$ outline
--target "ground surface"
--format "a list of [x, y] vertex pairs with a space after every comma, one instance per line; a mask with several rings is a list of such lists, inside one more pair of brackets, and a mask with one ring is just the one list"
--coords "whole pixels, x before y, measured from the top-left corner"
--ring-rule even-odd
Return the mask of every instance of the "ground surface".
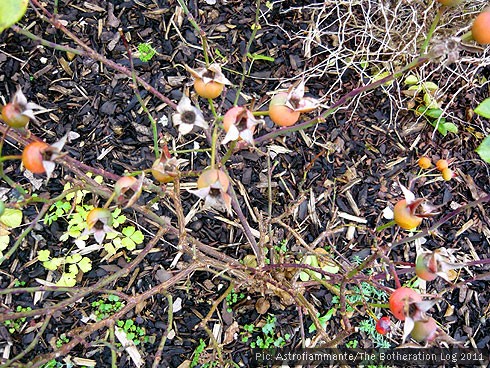
[[[490, 50], [461, 51], [460, 59], [450, 64], [430, 63], [412, 71], [422, 81], [432, 81], [440, 87], [437, 95], [448, 121], [454, 122], [460, 131], [443, 136], [414, 111], [423, 101], [405, 94], [404, 78], [353, 99], [319, 125], [266, 141], [234, 154], [226, 164], [241, 207], [251, 228], [268, 236], [265, 245], [273, 250], [272, 263], [296, 263], [311, 248], [324, 247], [344, 272], [378, 248], [410, 235], [394, 226], [377, 233], [374, 228], [390, 221], [382, 217], [384, 208], [391, 208], [402, 195], [398, 183], [412, 186], [412, 191], [436, 204], [443, 215], [490, 192], [489, 168], [474, 151], [489, 130], [488, 121], [471, 113], [478, 103], [489, 96]], [[376, 73], [395, 71], [415, 58], [438, 6], [427, 9], [423, 2], [393, 2], [382, 7], [378, 1], [321, 3], [297, 1], [279, 1], [260, 5], [259, 28], [249, 53], [274, 58], [246, 58], [246, 73], [240, 104], [253, 102], [255, 110], [266, 110], [270, 93], [304, 77], [308, 95], [319, 97], [327, 107], [354, 88], [367, 84]], [[65, 148], [69, 155], [85, 164], [118, 175], [150, 167], [155, 158], [150, 122], [136, 99], [130, 78], [87, 57], [77, 56], [70, 62], [65, 52], [52, 50], [9, 30], [0, 35], [0, 92], [6, 102], [19, 84], [29, 99], [50, 110], [29, 126], [34, 135], [52, 143], [70, 131], [80, 135]], [[129, 68], [126, 48], [119, 38], [118, 26], [125, 32], [134, 53], [139, 43], [150, 43], [158, 52], [148, 63], [134, 58], [136, 73], [175, 103], [193, 82], [183, 66], [200, 67], [203, 61], [200, 39], [175, 1], [99, 1], [60, 1], [58, 13], [67, 28], [105, 57]], [[220, 345], [224, 360], [247, 366], [251, 347], [269, 336], [288, 347], [321, 343], [321, 337], [309, 330], [311, 318], [278, 290], [236, 278], [236, 303], [220, 302], [207, 324]], [[173, 330], [165, 344], [161, 366], [188, 366], [202, 338], [205, 349], [198, 362], [219, 361], [208, 333], [199, 324], [234, 279], [233, 274], [207, 272], [201, 268], [167, 290], [173, 296]], [[432, 294], [448, 291], [432, 313], [447, 334], [471, 347], [489, 348], [489, 307], [488, 266], [462, 268], [454, 291], [442, 278], [419, 286]], [[219, 1], [214, 5], [192, 0], [188, 8], [208, 36], [210, 55], [224, 65], [224, 74], [238, 85], [243, 71], [242, 62], [256, 14], [256, 4], [248, 1]], [[194, 187], [195, 177], [183, 178], [181, 196], [189, 235], [239, 261], [253, 253], [238, 217], [202, 209], [202, 203], [185, 189]], [[49, 273], [35, 258], [39, 249], [50, 249], [52, 254], [67, 254], [74, 246], [59, 240], [68, 225], [62, 217], [50, 225], [39, 222], [10, 259], [1, 264], [1, 288], [13, 287], [16, 280], [31, 287], [48, 278], [55, 283], [61, 273]], [[427, 236], [424, 247], [431, 250], [443, 247], [457, 249], [457, 258], [471, 261], [488, 258], [490, 234], [487, 203], [461, 212]], [[129, 295], [140, 295], [166, 279], [165, 270], [172, 274], [193, 262], [189, 254], [177, 261], [177, 237], [168, 235], [128, 277], [110, 286]], [[149, 367], [163, 334], [168, 333], [168, 300], [164, 294], [156, 294], [123, 316], [143, 328], [149, 339], [136, 347]], [[29, 362], [39, 355], [52, 352], [61, 335], [84, 325], [101, 294], [93, 294], [54, 314], [41, 339], [20, 361]], [[276, 281], [302, 288], [304, 296], [322, 317], [329, 311], [336, 311], [324, 329], [332, 339], [344, 329], [338, 300], [328, 288], [311, 279], [302, 283], [293, 271], [267, 270]], [[355, 330], [341, 343], [361, 347], [401, 344], [399, 323], [390, 337], [379, 341], [358, 326], [372, 319], [365, 311], [366, 303], [386, 303], [386, 296], [358, 283], [366, 295], [350, 300], [357, 308], [346, 311]], [[180, 137], [171, 123], [172, 109], [140, 87], [151, 116], [159, 122], [158, 134], [171, 148], [180, 151], [209, 147], [204, 135]], [[5, 163], [5, 173], [30, 193], [54, 198], [74, 174], [59, 165], [50, 183], [35, 187], [16, 160]], [[93, 266], [76, 285], [90, 286], [103, 277], [124, 267], [139, 252], [123, 250], [108, 261], [100, 250], [88, 254]], [[95, 331], [64, 357], [91, 359], [102, 367], [111, 364], [106, 328]], [[42, 320], [29, 317], [26, 324], [13, 333], [0, 326], [0, 343], [8, 360], [23, 351], [35, 338]], [[474, 1], [472, 7], [452, 9], [443, 16], [436, 36], [462, 35], [484, 2]], [[50, 306], [67, 298], [66, 292], [48, 292], [34, 305], [32, 292], [3, 297], [1, 307], [12, 311], [18, 306], [36, 308]], [[412, 181], [419, 171], [415, 161], [423, 154], [433, 159], [449, 158], [457, 177], [445, 183], [434, 170], [429, 176]], [[22, 25], [43, 38], [64, 45], [76, 45], [29, 9]], [[413, 266], [416, 245], [410, 241], [387, 254], [391, 261]], [[188, 163], [182, 170], [198, 172], [210, 164], [208, 152], [180, 153]], [[143, 248], [157, 229], [130, 208], [124, 214], [146, 237]], [[157, 216], [168, 216], [176, 224], [173, 202], [168, 197], [152, 207]], [[216, 100], [218, 113], [224, 113], [233, 103], [237, 89], [229, 88], [224, 98]], [[32, 223], [41, 206], [30, 205], [24, 208], [24, 224]], [[127, 352], [119, 346], [117, 367], [134, 366]], [[255, 133], [257, 138], [276, 129], [267, 116]], [[20, 194], [2, 181], [4, 200], [12, 203]], [[369, 266], [373, 273], [384, 275], [387, 268], [380, 259]], [[3, 154], [19, 154], [18, 143], [6, 144]], [[155, 195], [144, 191], [140, 204], [147, 204]], [[402, 282], [415, 281], [413, 271], [400, 276]], [[389, 315], [385, 308], [372, 307], [375, 316]], [[348, 293], [360, 295], [355, 283], [347, 283]], [[104, 204], [96, 195], [87, 195], [86, 202]], [[199, 103], [206, 117], [212, 116], [203, 99]], [[13, 239], [21, 234], [24, 227], [12, 230]], [[260, 328], [273, 325], [271, 335]], [[424, 220], [423, 230], [436, 220]], [[383, 286], [395, 287], [391, 277]], [[463, 282], [480, 275], [480, 281]], [[302, 120], [317, 116], [315, 111]]]

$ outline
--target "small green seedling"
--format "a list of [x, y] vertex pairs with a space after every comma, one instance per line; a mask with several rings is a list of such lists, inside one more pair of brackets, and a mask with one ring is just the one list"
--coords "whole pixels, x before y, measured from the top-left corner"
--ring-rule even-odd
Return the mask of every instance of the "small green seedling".
[[[387, 302], [388, 297], [386, 292], [377, 288], [366, 282], [360, 282], [360, 288], [357, 286], [353, 286], [351, 290], [346, 294], [346, 300], [347, 304], [346, 309], [347, 312], [353, 312], [355, 306], [364, 304], [362, 302], [369, 303], [378, 304]], [[340, 300], [338, 296], [335, 295], [332, 299], [332, 304], [340, 304]]]
[[154, 56], [156, 54], [156, 50], [152, 47], [150, 43], [140, 43], [138, 46], [138, 55], [139, 59], [143, 62], [147, 62], [151, 60]]
[[91, 303], [92, 308], [94, 308], [93, 312], [98, 320], [102, 320], [109, 317], [123, 308], [125, 304], [120, 300], [119, 296], [110, 294], [106, 298], [102, 298], [98, 300]]
[[[336, 311], [336, 309], [334, 308], [329, 309], [326, 314], [322, 316], [319, 315], [321, 314], [317, 314], [320, 324], [324, 330], [325, 330], [327, 322], [335, 315]], [[315, 324], [313, 322], [309, 327], [309, 332], [312, 333], [316, 331], [317, 329]]]
[[266, 349], [273, 347], [285, 347], [286, 341], [291, 338], [290, 334], [286, 334], [283, 336], [279, 336], [275, 333], [276, 321], [276, 316], [268, 315], [265, 323], [260, 329], [256, 328], [253, 324], [247, 324], [243, 326], [244, 332], [241, 332], [241, 341], [245, 343], [248, 342], [253, 333], [262, 332], [262, 334], [257, 336], [255, 340], [250, 343], [251, 348], [257, 348]]
[[126, 320], [121, 320], [117, 321], [117, 326], [123, 330], [126, 334], [127, 339], [133, 341], [134, 345], [138, 345], [149, 342], [148, 336], [146, 336], [146, 332], [144, 328], [136, 325], [133, 320], [130, 319]]
[[202, 353], [203, 353], [206, 346], [206, 344], [203, 339], [201, 339], [199, 340], [199, 344], [196, 348], [193, 354], [192, 359], [190, 366], [192, 368], [196, 367], [199, 363], [199, 359]]
[[281, 254], [283, 254], [287, 252], [287, 239], [282, 239], [278, 244], [274, 246], [275, 251]]
[[[25, 324], [27, 319], [26, 317], [23, 317], [18, 319], [12, 320], [5, 320], [3, 323], [10, 333], [12, 334], [16, 332], [18, 333], [21, 332]], [[31, 311], [32, 309], [31, 307], [27, 307], [17, 306], [15, 310], [17, 312], [22, 312]]]
[[57, 348], [60, 348], [65, 344], [69, 342], [69, 338], [67, 337], [65, 333], [64, 333], [60, 335], [58, 339], [57, 339], [55, 344]]
[[239, 294], [233, 289], [226, 297], [227, 310], [228, 312], [232, 312], [232, 306], [238, 302], [239, 301], [245, 298], [245, 294], [243, 293], [239, 293]]

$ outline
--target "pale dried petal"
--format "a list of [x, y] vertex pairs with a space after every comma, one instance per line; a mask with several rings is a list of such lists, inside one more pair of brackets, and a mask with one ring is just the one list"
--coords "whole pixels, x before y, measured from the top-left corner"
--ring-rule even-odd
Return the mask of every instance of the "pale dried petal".
[[231, 196], [224, 192], [222, 194], [222, 198], [225, 205], [225, 207], [228, 213], [230, 214], [232, 213], [231, 204]]
[[295, 109], [294, 107], [294, 110], [298, 112], [305, 113], [310, 112], [314, 110], [318, 107], [320, 103], [317, 99], [310, 97], [305, 97], [300, 100], [299, 101]]
[[238, 139], [240, 135], [240, 133], [235, 125], [231, 125], [229, 129], [222, 142], [222, 144], [225, 144], [231, 141], [234, 141]]
[[44, 168], [46, 172], [47, 180], [49, 180], [50, 179], [55, 168], [55, 163], [51, 161], [44, 161], [43, 159], [42, 163]]
[[201, 199], [205, 199], [209, 194], [211, 188], [210, 187], [206, 187], [204, 188], [203, 188], [195, 190], [187, 190], [191, 193], [201, 198]]
[[204, 118], [204, 117], [201, 111], [196, 108], [192, 108], [195, 110], [193, 110], [195, 114], [195, 120], [194, 125], [200, 127], [204, 129], [208, 129], [208, 124]]
[[421, 312], [422, 314], [429, 310], [439, 301], [437, 298], [432, 298], [434, 299], [421, 301], [414, 303], [417, 308], [417, 310]]
[[68, 135], [69, 134], [65, 134], [60, 140], [52, 144], [51, 147], [52, 147], [56, 150], [54, 150], [55, 154], [56, 152], [59, 153], [63, 148], [67, 141]]
[[23, 93], [20, 86], [18, 86], [16, 91], [13, 97], [12, 102], [13, 104], [17, 104], [23, 107], [27, 106], [28, 102], [27, 99]]
[[204, 209], [205, 208], [213, 208], [221, 212], [226, 212], [231, 213], [231, 197], [230, 197], [225, 193], [221, 193], [221, 195], [217, 196], [208, 195], [205, 199]]
[[187, 96], [183, 95], [182, 96], [177, 106], [177, 111], [178, 113], [182, 113], [186, 111], [192, 111], [194, 108], [191, 103], [191, 101]]
[[93, 232], [95, 240], [100, 244], [102, 243], [106, 235], [106, 232], [102, 229], [101, 229]]
[[21, 115], [24, 115], [35, 121], [37, 121], [37, 118], [35, 116], [33, 111], [31, 110], [26, 110], [22, 111]]
[[290, 99], [295, 100], [300, 100], [303, 98], [305, 90], [305, 85], [304, 80], [302, 80], [291, 86], [289, 90], [287, 99], [290, 100]]
[[[216, 63], [212, 63], [207, 69], [212, 72], [214, 73], [214, 77], [212, 79], [213, 81], [226, 85], [230, 85], [232, 84], [222, 73], [220, 65]], [[205, 83], [209, 83], [205, 81], [205, 77], [202, 78]]]
[[189, 133], [193, 130], [194, 125], [190, 124], [181, 123], [178, 128], [179, 132], [179, 134], [184, 135], [188, 134]]
[[254, 143], [253, 134], [251, 130], [249, 129], [245, 129], [247, 130], [243, 130], [240, 134], [240, 136], [243, 140], [251, 145], [255, 144]]
[[413, 329], [415, 325], [415, 323], [413, 319], [411, 317], [407, 316], [405, 319], [404, 326], [404, 330], [402, 338], [402, 342], [403, 344], [408, 336], [409, 336]]
[[32, 102], [27, 102], [29, 103], [25, 104], [25, 108], [28, 110], [32, 110], [37, 109], [41, 110], [45, 108], [37, 104]]
[[408, 205], [414, 202], [416, 197], [415, 196], [410, 190], [403, 185], [399, 183], [400, 188], [402, 191], [404, 195], [407, 205]]

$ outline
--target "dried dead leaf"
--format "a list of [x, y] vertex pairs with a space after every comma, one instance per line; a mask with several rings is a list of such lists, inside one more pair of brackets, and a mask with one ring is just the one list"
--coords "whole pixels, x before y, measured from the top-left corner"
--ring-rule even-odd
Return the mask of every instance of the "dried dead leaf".
[[260, 314], [266, 314], [270, 307], [270, 303], [266, 298], [262, 297], [258, 299], [255, 305], [255, 307], [256, 311]]
[[224, 334], [224, 339], [222, 344], [225, 345], [226, 345], [234, 341], [235, 340], [235, 336], [238, 332], [239, 330], [239, 326], [237, 322], [235, 321], [227, 328]]

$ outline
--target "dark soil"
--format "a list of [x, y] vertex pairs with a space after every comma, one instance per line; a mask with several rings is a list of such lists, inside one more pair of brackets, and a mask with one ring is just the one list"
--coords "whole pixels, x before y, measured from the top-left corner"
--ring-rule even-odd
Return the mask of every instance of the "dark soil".
[[[378, 249], [410, 235], [395, 226], [376, 233], [375, 228], [388, 222], [381, 213], [402, 197], [397, 182], [407, 185], [418, 174], [417, 159], [424, 154], [434, 159], [450, 158], [457, 177], [446, 183], [435, 176], [414, 180], [412, 190], [437, 206], [441, 214], [423, 222], [422, 230], [452, 210], [490, 192], [489, 168], [474, 151], [484, 135], [489, 133], [488, 121], [471, 115], [470, 110], [490, 95], [488, 87], [457, 94], [448, 113], [468, 123], [444, 137], [407, 110], [396, 113], [397, 121], [392, 121], [394, 107], [386, 89], [377, 89], [354, 101], [347, 110], [341, 109], [320, 124], [300, 132], [290, 133], [233, 154], [226, 164], [243, 213], [251, 227], [268, 235], [267, 248], [285, 244], [286, 252], [275, 250], [277, 263], [294, 263], [308, 252], [303, 243], [327, 249], [346, 271]], [[80, 135], [65, 148], [68, 155], [89, 166], [117, 175], [149, 168], [155, 160], [151, 123], [135, 97], [132, 79], [90, 58], [79, 56], [70, 61], [66, 53], [48, 48], [9, 29], [0, 34], [0, 93], [6, 103], [19, 84], [28, 98], [49, 110], [28, 126], [33, 135], [52, 144], [69, 131]], [[174, 303], [172, 332], [164, 347], [160, 367], [188, 367], [201, 340], [206, 344], [198, 363], [219, 362], [216, 350], [201, 322], [233, 280], [237, 294], [244, 293], [233, 306], [221, 301], [205, 328], [219, 328], [216, 337], [220, 344], [235, 327], [235, 335], [221, 345], [223, 364], [251, 365], [251, 342], [257, 342], [268, 317], [276, 316], [274, 338], [289, 336], [284, 347], [302, 347], [302, 332], [309, 343], [318, 333], [309, 331], [312, 319], [285, 296], [257, 282], [245, 283], [224, 270], [221, 275], [200, 269], [168, 290]], [[200, 67], [203, 60], [200, 38], [184, 15], [176, 12], [177, 1], [90, 1], [59, 1], [58, 16], [75, 35], [103, 56], [129, 68], [128, 54], [117, 30], [122, 28], [134, 53], [139, 43], [150, 43], [158, 52], [148, 63], [134, 58], [135, 73], [176, 103], [193, 82], [183, 66]], [[305, 59], [302, 41], [288, 37], [306, 31], [316, 13], [311, 2], [285, 1], [275, 3], [272, 11], [261, 5], [266, 15], [249, 52], [274, 57], [274, 61], [254, 60], [242, 91], [254, 101], [255, 110], [266, 110], [270, 92], [283, 87], [281, 80], [292, 78], [322, 61], [325, 44], [335, 41], [324, 36], [324, 45], [312, 50], [313, 57]], [[443, 301], [430, 312], [448, 335], [470, 347], [490, 348], [488, 265], [461, 268], [455, 287], [440, 278], [427, 283], [427, 294], [444, 292]], [[253, 1], [218, 1], [216, 6], [190, 0], [189, 9], [208, 37], [211, 54], [219, 62], [226, 62], [225, 73], [230, 80], [239, 83], [243, 57], [257, 10]], [[253, 253], [238, 217], [194, 207], [198, 198], [184, 189], [196, 180], [193, 176], [183, 178], [181, 194], [184, 215], [194, 212], [186, 226], [189, 235], [238, 261]], [[39, 286], [39, 280], [46, 280], [48, 272], [35, 258], [39, 249], [50, 249], [52, 254], [62, 254], [75, 246], [59, 240], [68, 224], [60, 219], [49, 226], [39, 221], [12, 257], [0, 265], [0, 288], [11, 288], [17, 280], [25, 286]], [[442, 247], [457, 249], [457, 259], [486, 259], [490, 257], [488, 203], [460, 212], [426, 236], [424, 247], [431, 250]], [[169, 277], [193, 262], [191, 254], [184, 254], [176, 265], [178, 237], [168, 234], [131, 274], [108, 286], [128, 295], [141, 295]], [[40, 355], [54, 352], [53, 341], [88, 323], [83, 319], [93, 313], [92, 303], [102, 296], [94, 293], [69, 306], [55, 311], [42, 337], [20, 361], [27, 364]], [[150, 339], [137, 347], [147, 367], [151, 367], [161, 338], [169, 330], [167, 293], [158, 293], [124, 316], [143, 328]], [[160, 140], [181, 151], [209, 147], [204, 135], [180, 136], [171, 122], [174, 111], [166, 104], [140, 87], [141, 96], [155, 121], [167, 118], [170, 124], [157, 126]], [[51, 180], [36, 189], [17, 160], [4, 162], [4, 173], [28, 192], [44, 198], [56, 197], [75, 174], [59, 164]], [[338, 301], [328, 289], [312, 279], [302, 285], [303, 295], [322, 316], [334, 307], [338, 309], [324, 329], [331, 338], [339, 335], [344, 327]], [[29, 347], [45, 317], [28, 317], [20, 330], [12, 333], [0, 324], [0, 349], [7, 361]], [[95, 331], [66, 355], [66, 359], [87, 358], [103, 368], [111, 365], [111, 349], [106, 327]], [[89, 253], [93, 267], [76, 285], [84, 288], [126, 266], [138, 253], [126, 251], [109, 261], [101, 261], [103, 252]], [[49, 307], [67, 298], [67, 293], [47, 291], [34, 306], [32, 293], [1, 295], [1, 311], [11, 312], [18, 306], [36, 308]], [[30, 8], [21, 24], [48, 41], [77, 47], [66, 35], [43, 20]], [[323, 96], [340, 77], [326, 73], [307, 82], [308, 96]], [[394, 264], [413, 266], [416, 248], [412, 241], [397, 247], [388, 255]], [[327, 105], [365, 82], [354, 69], [346, 69], [338, 95], [327, 97]], [[123, 212], [146, 236], [142, 249], [158, 230], [139, 213], [129, 208]], [[208, 152], [178, 155], [191, 163], [182, 170], [198, 173], [210, 164]], [[375, 346], [372, 336], [356, 328], [341, 344], [357, 342], [359, 348]], [[25, 226], [12, 230], [12, 243], [35, 218], [42, 206], [32, 204], [23, 208]], [[158, 216], [168, 216], [174, 226], [178, 225], [172, 201], [168, 197], [152, 208]], [[353, 327], [370, 318], [361, 301], [348, 316]], [[224, 97], [216, 101], [220, 115], [233, 105], [236, 89], [228, 88]], [[22, 195], [2, 181], [2, 199], [12, 204]], [[277, 128], [267, 116], [254, 134], [257, 138]], [[291, 281], [292, 271], [267, 270], [278, 283]], [[117, 367], [134, 367], [129, 355], [119, 347]], [[19, 154], [22, 146], [8, 138], [2, 154]], [[390, 275], [382, 259], [369, 266], [375, 275]], [[393, 347], [401, 344], [401, 325], [386, 341]], [[402, 283], [417, 280], [411, 268], [407, 274], [400, 273]], [[145, 205], [156, 196], [145, 190], [138, 203]], [[395, 288], [393, 277], [381, 276], [384, 287]], [[440, 69], [436, 76], [441, 82], [450, 76], [449, 69]], [[105, 202], [94, 193], [85, 199], [101, 206]], [[490, 78], [489, 66], [479, 69], [479, 79]], [[198, 102], [208, 119], [212, 116], [203, 98]], [[371, 308], [377, 316], [390, 314], [387, 308]], [[348, 294], [361, 284], [347, 283]], [[459, 85], [448, 91], [448, 100], [458, 91]], [[254, 333], [245, 332], [245, 325], [255, 325]], [[403, 83], [396, 81], [392, 89], [404, 89]], [[324, 21], [336, 25], [334, 14]], [[281, 146], [287, 153], [271, 154]], [[54, 283], [60, 273], [50, 273]], [[219, 154], [224, 155], [227, 147], [220, 147]], [[259, 307], [265, 302], [271, 305], [263, 310]], [[241, 95], [238, 104], [248, 103]], [[112, 185], [113, 176], [104, 180]]]

